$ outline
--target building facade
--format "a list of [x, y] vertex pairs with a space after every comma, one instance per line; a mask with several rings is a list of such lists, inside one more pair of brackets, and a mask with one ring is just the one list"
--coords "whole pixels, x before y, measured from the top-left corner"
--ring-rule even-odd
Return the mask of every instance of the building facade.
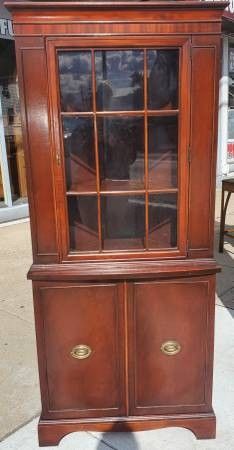
[[28, 216], [27, 192], [24, 155], [22, 139], [18, 85], [17, 78], [14, 42], [11, 17], [3, 4], [3, 0], [0, 0], [0, 223], [21, 218]]
[[218, 145], [217, 176], [217, 184], [219, 185], [223, 177], [234, 177], [234, 0], [231, 0], [227, 9], [223, 17], [223, 28], [222, 51], [222, 59], [221, 63], [222, 65], [220, 83], [219, 108], [219, 122]]

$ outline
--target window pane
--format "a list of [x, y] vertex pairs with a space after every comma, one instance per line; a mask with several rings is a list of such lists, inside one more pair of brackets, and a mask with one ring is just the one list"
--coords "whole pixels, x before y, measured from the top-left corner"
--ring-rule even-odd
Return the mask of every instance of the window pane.
[[4, 195], [3, 182], [1, 170], [1, 165], [0, 167], [0, 208], [5, 206], [4, 199]]
[[[7, 159], [2, 166], [2, 168], [6, 191], [6, 196], [5, 201], [9, 202], [11, 196], [14, 206], [28, 203], [27, 202], [26, 172], [21, 124], [18, 79], [16, 71], [16, 65], [14, 41], [1, 39], [0, 43], [1, 47], [0, 56], [0, 122], [1, 133], [0, 152], [2, 151], [4, 160]], [[0, 206], [6, 206], [1, 199], [3, 198], [3, 186], [0, 178]]]
[[68, 197], [68, 210], [69, 224], [70, 246], [71, 251], [89, 251], [94, 250], [94, 251], [99, 249], [98, 232], [98, 223], [97, 216], [98, 218], [97, 207], [97, 196], [72, 196]]
[[58, 53], [61, 101], [61, 109], [63, 112], [84, 111], [92, 111], [92, 88], [91, 65], [91, 51], [64, 51]]
[[168, 248], [177, 246], [177, 194], [150, 194], [149, 197], [149, 248]]
[[148, 75], [148, 108], [153, 110], [160, 109], [174, 109], [178, 107], [178, 78], [179, 56], [178, 50], [148, 50], [147, 53]]
[[229, 109], [228, 114], [228, 140], [230, 140], [234, 141], [234, 109]]
[[234, 45], [229, 45], [229, 108], [234, 108]]
[[66, 181], [68, 190], [89, 191], [96, 190], [96, 167], [95, 162], [94, 141], [93, 118], [85, 117], [64, 117], [63, 120], [64, 147], [65, 155], [65, 159]]
[[158, 188], [168, 188], [177, 186], [177, 171], [178, 141], [178, 132], [177, 117], [148, 117], [148, 140], [149, 144], [148, 148], [149, 160], [149, 189]]
[[145, 198], [143, 195], [139, 196], [121, 195], [105, 195], [101, 197], [102, 223], [102, 233], [104, 250], [133, 249], [144, 248], [145, 226]]
[[99, 159], [101, 183], [101, 190], [110, 189], [110, 190], [131, 188], [129, 189], [143, 188], [144, 184], [144, 121], [142, 117], [106, 117], [98, 119], [98, 133], [99, 155]]
[[143, 109], [143, 73], [144, 65], [143, 50], [116, 50], [114, 51], [96, 51], [95, 55], [96, 82], [97, 110], [136, 110]]

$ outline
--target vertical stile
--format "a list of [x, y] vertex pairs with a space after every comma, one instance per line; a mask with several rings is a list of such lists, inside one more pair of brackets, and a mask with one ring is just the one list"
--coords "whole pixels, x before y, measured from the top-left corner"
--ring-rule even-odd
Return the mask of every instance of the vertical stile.
[[128, 312], [129, 302], [128, 295], [129, 297], [129, 283], [126, 281], [124, 281], [124, 313], [125, 343], [126, 341], [125, 350], [125, 375], [126, 391], [125, 395], [126, 407], [126, 415], [129, 415], [130, 406], [129, 403], [129, 351], [129, 332], [128, 328], [129, 316]]
[[148, 216], [149, 218], [148, 209], [148, 127], [147, 106], [147, 51], [148, 50], [144, 49], [144, 134], [145, 158], [144, 162], [145, 170], [145, 246], [147, 251], [148, 249], [148, 241], [149, 229]]
[[102, 241], [101, 218], [101, 209], [100, 186], [100, 176], [99, 163], [98, 140], [97, 122], [96, 107], [96, 88], [95, 65], [95, 56], [93, 48], [91, 51], [91, 56], [92, 78], [92, 84], [93, 102], [94, 134], [95, 155], [96, 169], [96, 179], [97, 193], [98, 215], [98, 226], [99, 248], [99, 252], [103, 251], [102, 250]]

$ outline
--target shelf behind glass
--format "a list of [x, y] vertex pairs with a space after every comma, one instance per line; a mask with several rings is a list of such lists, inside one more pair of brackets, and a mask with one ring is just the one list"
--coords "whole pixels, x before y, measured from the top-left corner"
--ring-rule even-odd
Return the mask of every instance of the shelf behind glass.
[[100, 196], [100, 213], [101, 233], [99, 236], [98, 227], [98, 200], [97, 195], [75, 195], [68, 197], [68, 208], [70, 251], [75, 252], [85, 252], [139, 250], [145, 251], [148, 248], [152, 250], [165, 249], [175, 249], [177, 246], [177, 192], [172, 193], [149, 193], [148, 200], [148, 233], [146, 229], [146, 199], [145, 194], [139, 194], [113, 195], [105, 194]]
[[106, 195], [101, 197], [101, 210], [102, 232], [103, 250], [144, 249], [145, 245], [145, 195], [118, 195], [116, 196]]
[[149, 194], [149, 247], [151, 249], [169, 248], [173, 248], [177, 247], [177, 193], [162, 193], [160, 194]]
[[69, 232], [70, 250], [73, 251], [83, 252], [84, 251], [99, 251], [98, 221], [98, 217], [97, 196], [93, 195], [87, 196], [72, 196], [67, 198], [68, 215], [69, 225]]
[[[144, 121], [142, 117], [114, 117], [97, 118], [97, 132], [100, 191], [139, 191], [144, 189], [155, 190], [166, 190], [177, 187], [178, 157], [178, 116], [154, 116], [148, 115], [148, 186], [145, 185], [145, 153], [144, 130]], [[92, 117], [63, 117], [65, 165], [67, 190], [71, 192], [88, 192], [93, 193], [97, 192], [97, 178], [94, 136], [94, 125]]]
[[175, 116], [156, 117], [150, 116], [148, 119], [148, 169], [149, 189], [159, 189], [176, 188], [178, 180], [178, 118]]
[[97, 119], [98, 142], [99, 158], [99, 165], [101, 186], [105, 187], [109, 185], [109, 181], [113, 181], [117, 187], [118, 181], [124, 183], [133, 189], [144, 185], [144, 117], [112, 117], [108, 116]]
[[63, 117], [63, 127], [64, 149], [65, 164], [66, 184], [68, 190], [70, 190], [72, 185], [76, 185], [80, 187], [78, 190], [90, 190], [87, 186], [95, 186], [96, 191], [96, 167], [94, 145], [94, 134], [93, 117], [77, 117]]

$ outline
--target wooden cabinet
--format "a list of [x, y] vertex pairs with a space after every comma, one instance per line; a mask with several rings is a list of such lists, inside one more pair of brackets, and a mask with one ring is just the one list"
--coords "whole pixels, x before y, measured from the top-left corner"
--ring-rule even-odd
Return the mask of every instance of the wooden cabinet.
[[218, 88], [219, 72], [221, 17], [225, 2], [203, 2], [192, 1], [104, 2], [69, 2], [11, 1], [5, 2], [13, 15], [17, 55], [33, 247], [33, 263], [28, 276], [33, 282], [39, 368], [42, 398], [42, 413], [39, 423], [39, 440], [41, 445], [55, 445], [67, 433], [79, 430], [144, 430], [169, 426], [184, 426], [193, 431], [198, 438], [210, 438], [215, 436], [215, 417], [211, 403], [212, 384], [215, 276], [218, 269], [213, 258], [213, 232]]
[[40, 285], [36, 288], [38, 305], [44, 325], [44, 333], [43, 337], [44, 347], [44, 357], [46, 361], [46, 373], [48, 384], [47, 412], [49, 416], [56, 417], [63, 415], [63, 417], [84, 417], [117, 416], [126, 413], [125, 405], [124, 352], [124, 323], [122, 319], [123, 315], [123, 290], [121, 285], [115, 284], [69, 284], [61, 283], [57, 284]]
[[[102, 38], [97, 49], [97, 39], [70, 38], [52, 39], [48, 42], [49, 81], [55, 110], [54, 119], [54, 132], [60, 134], [60, 139], [56, 146], [56, 158], [63, 162], [56, 170], [63, 183], [57, 187], [57, 200], [61, 203], [58, 218], [64, 230], [61, 243], [64, 260], [82, 259], [91, 253], [98, 259], [106, 258], [108, 253], [115, 252], [115, 258], [121, 259], [128, 251], [128, 258], [170, 255], [174, 256], [185, 255], [187, 219], [185, 213], [188, 196], [188, 162], [186, 154], [188, 147], [188, 133], [187, 120], [189, 80], [188, 38], [153, 37], [147, 40], [145, 36], [137, 38], [129, 37], [127, 48], [122, 37]], [[55, 83], [59, 88], [54, 91]]]
[[44, 376], [48, 394], [45, 414], [49, 417], [76, 417], [125, 416], [128, 408], [130, 415], [138, 415], [176, 412], [209, 411], [209, 381], [207, 367], [212, 360], [212, 346], [210, 342], [212, 335], [212, 323], [210, 316], [213, 305], [213, 295], [214, 281], [212, 277], [199, 278], [195, 280], [191, 278], [178, 280], [129, 282], [125, 284], [121, 282], [104, 284], [94, 283], [35, 283], [35, 300], [38, 314], [43, 322], [43, 333], [39, 324], [38, 337], [43, 343], [43, 357], [46, 362]]
[[136, 282], [131, 289], [131, 297], [130, 306], [132, 323], [131, 346], [130, 350], [132, 375], [131, 404], [132, 413], [137, 415], [164, 413], [204, 411], [209, 407], [209, 392], [207, 388], [209, 379], [207, 369], [212, 353], [212, 349], [210, 345], [210, 325], [208, 321], [212, 298], [211, 297], [211, 288], [212, 280], [204, 279], [184, 279], [176, 281], [154, 282]]

